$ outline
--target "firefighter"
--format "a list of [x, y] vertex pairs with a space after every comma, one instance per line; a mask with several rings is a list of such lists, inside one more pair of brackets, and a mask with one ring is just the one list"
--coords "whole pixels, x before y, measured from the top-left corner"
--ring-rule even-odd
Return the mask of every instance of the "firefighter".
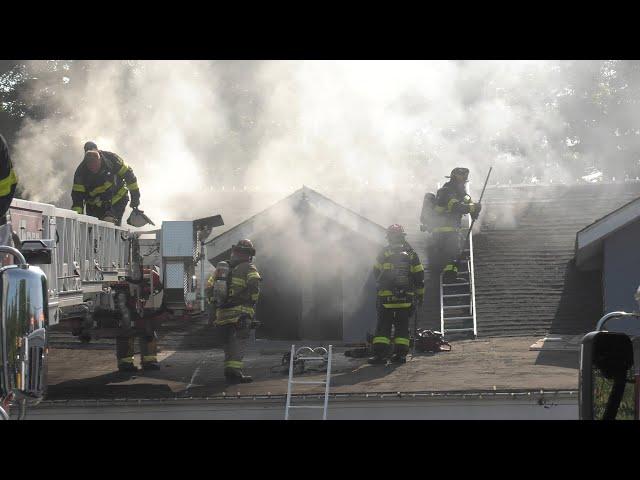
[[207, 308], [207, 315], [208, 325], [213, 325], [215, 318], [214, 288], [215, 279], [213, 274], [210, 274], [208, 277], [205, 289], [205, 293]]
[[136, 177], [131, 167], [127, 165], [121, 157], [114, 153], [98, 149], [96, 144], [88, 141], [84, 146], [85, 155], [83, 160], [76, 170], [72, 192], [72, 209], [78, 213], [83, 213], [86, 204], [86, 214], [120, 225], [126, 207], [129, 202], [129, 192], [131, 196], [131, 208], [137, 209], [140, 202], [140, 193]]
[[[464, 230], [461, 226], [462, 217], [466, 214], [470, 214], [473, 219], [477, 218], [481, 210], [481, 203], [474, 203], [466, 192], [465, 185], [468, 181], [469, 172], [467, 168], [456, 167], [452, 170], [449, 181], [438, 190], [433, 203], [433, 213], [431, 223], [428, 227], [432, 234], [429, 259], [434, 272], [442, 272], [443, 284], [468, 281], [458, 275], [460, 254], [463, 247]], [[425, 202], [427, 207], [430, 202]], [[423, 225], [423, 230], [427, 228]]]
[[17, 177], [13, 168], [11, 158], [10, 158], [8, 146], [3, 136], [0, 133], [0, 224], [3, 225], [6, 223], [6, 213], [7, 213], [14, 195], [17, 184]]
[[[7, 143], [2, 135], [0, 135], [0, 245], [9, 246], [20, 247], [19, 237], [14, 233], [11, 225], [7, 221], [6, 215], [8, 211], [15, 193], [17, 182], [17, 177], [13, 168]], [[0, 259], [0, 266], [2, 266], [9, 257], [3, 255]]]
[[[401, 225], [393, 224], [387, 230], [387, 237], [389, 244], [379, 253], [374, 269], [374, 274], [377, 281], [377, 302], [378, 322], [372, 344], [374, 356], [369, 359], [370, 364], [384, 364], [392, 352], [391, 361], [395, 363], [405, 363], [410, 344], [409, 333], [409, 318], [422, 303], [424, 296], [424, 268], [417, 254], [406, 240], [406, 235]], [[394, 327], [394, 337], [392, 343], [391, 336], [392, 327]]]
[[233, 245], [229, 264], [230, 270], [228, 278], [228, 294], [226, 299], [216, 310], [216, 318], [213, 324], [222, 331], [225, 355], [224, 372], [227, 382], [231, 384], [252, 382], [253, 378], [243, 373], [243, 359], [247, 341], [251, 329], [257, 328], [258, 324], [255, 318], [255, 307], [259, 297], [261, 277], [252, 260], [255, 255], [255, 250], [251, 241], [246, 238]]
[[[140, 349], [141, 365], [143, 370], [160, 370], [157, 356], [158, 350], [156, 333], [154, 327], [154, 314], [150, 315], [145, 315], [144, 328], [144, 334], [138, 336]], [[116, 336], [116, 353], [118, 370], [122, 372], [135, 372], [139, 370], [134, 364], [134, 360], [135, 336]], [[160, 277], [160, 269], [155, 265], [147, 270], [142, 270], [144, 276], [145, 272], [150, 276], [151, 284], [145, 283], [140, 292], [142, 298], [149, 299], [152, 295], [156, 295], [163, 290], [163, 286]], [[134, 311], [127, 304], [128, 313], [135, 319], [139, 319], [138, 313]], [[130, 299], [127, 294], [122, 293], [122, 297], [118, 297], [118, 301], [125, 301], [128, 303]], [[165, 307], [164, 302], [162, 307], [156, 315], [161, 314]], [[139, 323], [134, 321], [133, 324]]]

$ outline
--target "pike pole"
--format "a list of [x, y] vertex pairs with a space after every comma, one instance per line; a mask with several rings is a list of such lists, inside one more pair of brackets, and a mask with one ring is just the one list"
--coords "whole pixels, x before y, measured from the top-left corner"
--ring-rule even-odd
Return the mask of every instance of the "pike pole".
[[[477, 219], [472, 219], [472, 221], [466, 235], [465, 241], [464, 241], [461, 253], [459, 257], [458, 256], [458, 261], [460, 260], [465, 249], [471, 233], [472, 231], [473, 226], [476, 220]], [[485, 192], [490, 175], [493, 167], [491, 166], [488, 173], [486, 178], [484, 184], [480, 197], [477, 203], [481, 203], [483, 197]]]

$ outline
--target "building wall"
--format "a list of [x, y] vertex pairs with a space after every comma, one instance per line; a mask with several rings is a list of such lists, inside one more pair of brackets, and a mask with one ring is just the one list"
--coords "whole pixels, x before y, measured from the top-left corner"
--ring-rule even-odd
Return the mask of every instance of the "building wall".
[[295, 340], [335, 340], [349, 342], [364, 342], [368, 334], [373, 334], [376, 322], [376, 288], [371, 275], [378, 251], [384, 245], [376, 245], [360, 235], [321, 215], [308, 211], [272, 225], [266, 230], [252, 234], [251, 238], [257, 250], [255, 263], [263, 279], [261, 295], [257, 307], [257, 314], [263, 325], [256, 333], [259, 338]]
[[[640, 282], [640, 220], [621, 230], [605, 240], [604, 249], [603, 285], [605, 313], [616, 311], [638, 311], [638, 306], [633, 297]], [[640, 335], [640, 320], [633, 318], [628, 319], [619, 319], [611, 320], [607, 325], [607, 329]]]

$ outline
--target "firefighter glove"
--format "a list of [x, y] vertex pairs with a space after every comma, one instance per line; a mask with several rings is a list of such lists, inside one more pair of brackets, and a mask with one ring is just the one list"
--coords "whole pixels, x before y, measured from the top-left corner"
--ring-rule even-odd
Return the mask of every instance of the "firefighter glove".
[[108, 214], [102, 218], [103, 221], [108, 222], [115, 224], [117, 224], [117, 219], [114, 217]]
[[473, 206], [471, 213], [470, 211], [472, 219], [477, 219], [481, 210], [482, 207], [480, 203], [475, 203]]

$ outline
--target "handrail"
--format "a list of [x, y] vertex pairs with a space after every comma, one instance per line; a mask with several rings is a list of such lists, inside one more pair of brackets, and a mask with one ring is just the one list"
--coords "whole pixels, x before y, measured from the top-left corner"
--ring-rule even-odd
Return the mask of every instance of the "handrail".
[[622, 311], [615, 311], [607, 314], [602, 317], [598, 322], [596, 326], [596, 331], [602, 331], [605, 325], [609, 320], [613, 318], [628, 317], [640, 317], [640, 312], [636, 312], [630, 313]]

